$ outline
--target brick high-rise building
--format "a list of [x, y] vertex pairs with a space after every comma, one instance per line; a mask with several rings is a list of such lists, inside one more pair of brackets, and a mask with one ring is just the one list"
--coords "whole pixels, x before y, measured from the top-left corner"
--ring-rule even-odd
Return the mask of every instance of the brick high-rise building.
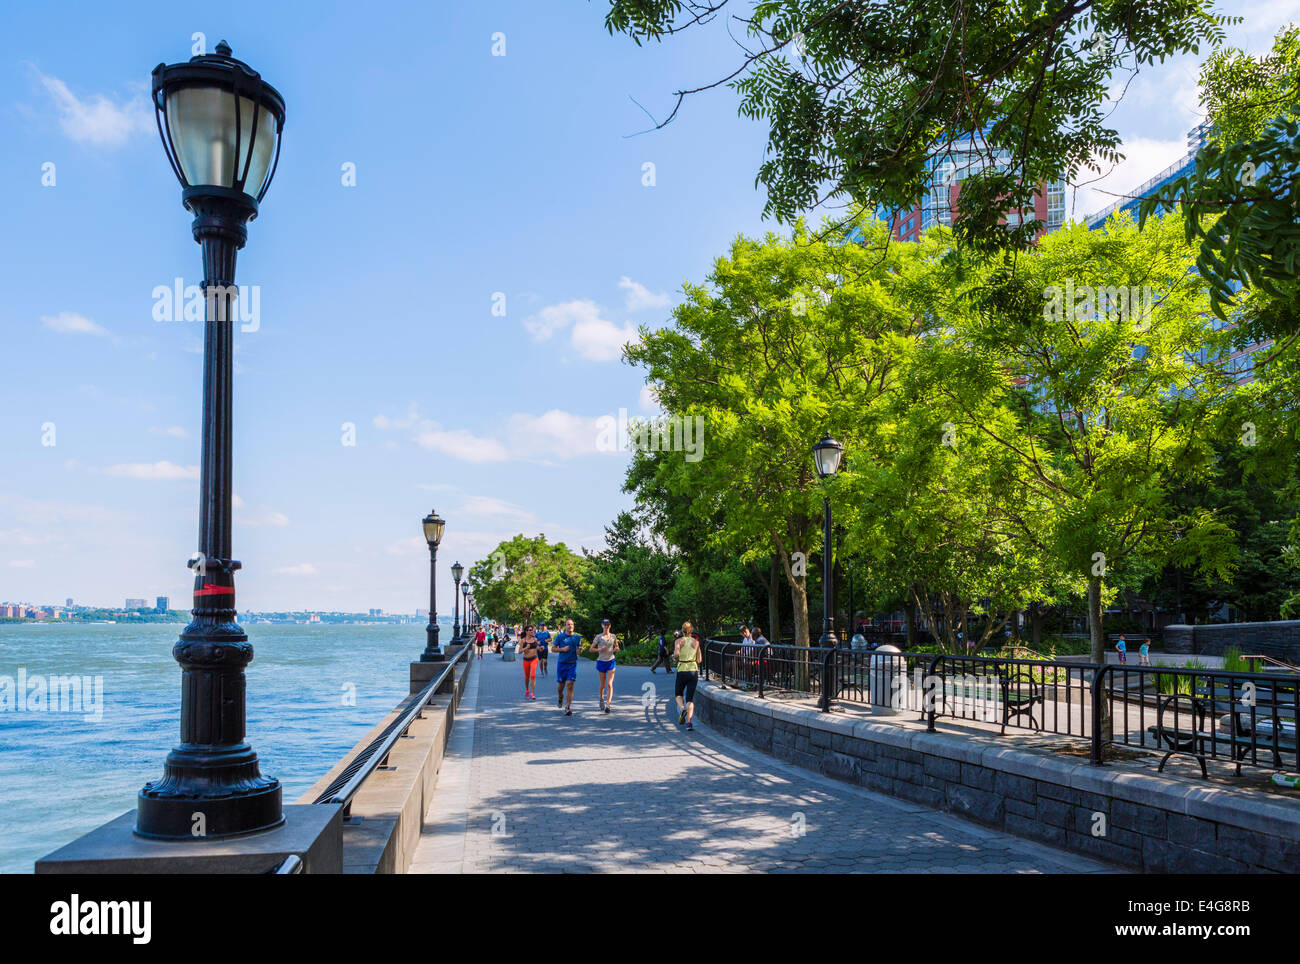
[[[927, 162], [928, 178], [924, 195], [912, 209], [895, 212], [878, 211], [878, 216], [890, 223], [892, 237], [897, 240], [917, 241], [922, 232], [936, 225], [951, 226], [956, 211], [963, 181], [976, 172], [985, 169], [990, 162], [988, 146], [969, 136], [950, 141]], [[1037, 220], [1043, 224], [1040, 235], [1054, 230], [1062, 225], [1065, 219], [1065, 185], [1063, 181], [1038, 183], [1033, 198], [1033, 213], [1031, 218], [1026, 212], [1025, 220]], [[999, 151], [993, 160], [1000, 168], [1010, 163], [1006, 151]], [[1022, 215], [1012, 212], [1003, 217], [1005, 222], [1015, 224]]]

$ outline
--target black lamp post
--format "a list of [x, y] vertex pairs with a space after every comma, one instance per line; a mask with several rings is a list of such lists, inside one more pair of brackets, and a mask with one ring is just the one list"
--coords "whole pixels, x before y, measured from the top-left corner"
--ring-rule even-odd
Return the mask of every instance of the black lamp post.
[[[832, 565], [832, 524], [829, 497], [824, 491], [824, 532], [823, 573], [824, 607], [823, 630], [819, 643], [821, 647], [838, 648], [838, 641], [833, 628], [834, 596]], [[826, 434], [812, 449], [817, 475], [824, 482], [835, 475], [838, 470], [843, 452], [843, 445]]]
[[261, 776], [256, 753], [245, 740], [245, 668], [255, 654], [237, 620], [234, 575], [241, 563], [232, 559], [232, 309], [237, 251], [246, 244], [246, 223], [255, 218], [277, 166], [285, 112], [282, 96], [247, 65], [231, 56], [231, 49], [223, 40], [212, 55], [197, 56], [185, 63], [156, 66], [151, 77], [157, 125], [170, 164], [181, 183], [183, 205], [193, 214], [192, 235], [201, 247], [206, 301], [199, 543], [199, 556], [189, 564], [195, 571], [192, 618], [172, 650], [182, 669], [180, 744], [167, 755], [162, 779], [147, 783], [139, 792], [135, 832], [141, 836], [172, 839], [210, 839], [263, 831], [283, 823], [281, 786], [276, 779]]
[[465, 583], [459, 586], [464, 602], [464, 610], [466, 615], [465, 622], [465, 630], [468, 634], [469, 624], [469, 588], [467, 580]]
[[[453, 630], [453, 641], [459, 640], [461, 636], [460, 607], [459, 591], [464, 567], [457, 561], [451, 567], [451, 572], [453, 576], [455, 587], [453, 597], [455, 612]], [[468, 624], [468, 614], [466, 610], [466, 627]]]
[[429, 618], [429, 622], [426, 628], [426, 647], [420, 658], [420, 662], [437, 662], [442, 660], [443, 656], [439, 643], [439, 629], [437, 624], [436, 601], [436, 553], [445, 528], [445, 521], [432, 510], [422, 521], [423, 533], [430, 550], [431, 560]]

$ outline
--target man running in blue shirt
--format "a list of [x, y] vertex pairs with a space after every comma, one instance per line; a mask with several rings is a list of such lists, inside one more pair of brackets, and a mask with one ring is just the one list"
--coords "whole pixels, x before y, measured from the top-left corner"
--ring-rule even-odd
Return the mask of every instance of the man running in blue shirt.
[[564, 632], [556, 636], [551, 642], [551, 648], [557, 655], [557, 706], [563, 707], [566, 716], [573, 714], [571, 708], [581, 636], [574, 633], [574, 623], [572, 619], [567, 619], [564, 624]]
[[545, 623], [541, 623], [539, 629], [535, 634], [538, 644], [538, 650], [539, 662], [538, 667], [540, 675], [544, 676], [547, 675], [547, 665], [551, 635]]

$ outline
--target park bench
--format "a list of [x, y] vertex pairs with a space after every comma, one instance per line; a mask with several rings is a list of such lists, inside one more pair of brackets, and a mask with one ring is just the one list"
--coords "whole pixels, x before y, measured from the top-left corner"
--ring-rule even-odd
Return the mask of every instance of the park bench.
[[[999, 681], [1002, 709], [1001, 733], [1005, 735], [1005, 728], [1010, 720], [1028, 716], [1032, 729], [1041, 730], [1042, 709], [1044, 702], [1044, 680], [1041, 672], [1035, 674], [1034, 667], [1016, 666], [999, 666], [997, 673]], [[1035, 721], [1034, 714], [1037, 706], [1040, 719]]]
[[1168, 748], [1158, 767], [1158, 772], [1162, 772], [1169, 758], [1176, 753], [1192, 754], [1199, 762], [1203, 778], [1208, 778], [1206, 763], [1205, 744], [1212, 741], [1214, 735], [1204, 729], [1207, 715], [1205, 701], [1189, 694], [1172, 694], [1160, 697], [1157, 703], [1157, 723], [1147, 729], [1155, 736], [1158, 747], [1162, 745]]
[[[1160, 697], [1157, 704], [1157, 723], [1147, 728], [1158, 744], [1170, 747], [1160, 765], [1160, 770], [1174, 752], [1190, 753], [1199, 760], [1203, 775], [1207, 776], [1205, 761], [1207, 743], [1212, 749], [1223, 743], [1230, 749], [1236, 774], [1240, 775], [1242, 762], [1264, 751], [1271, 755], [1273, 767], [1284, 769], [1283, 754], [1288, 752], [1294, 761], [1297, 749], [1295, 712], [1296, 706], [1295, 684], [1279, 680], [1277, 685], [1252, 684], [1249, 689], [1238, 680], [1217, 679], [1212, 682], [1197, 682], [1194, 695], [1186, 693]], [[1217, 731], [1205, 729], [1210, 710], [1219, 717]], [[1167, 721], [1172, 712], [1173, 724]]]

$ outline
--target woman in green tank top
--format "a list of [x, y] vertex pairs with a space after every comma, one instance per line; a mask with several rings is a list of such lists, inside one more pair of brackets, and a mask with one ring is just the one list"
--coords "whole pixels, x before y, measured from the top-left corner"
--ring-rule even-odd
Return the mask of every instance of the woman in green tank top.
[[674, 644], [673, 658], [676, 664], [675, 697], [679, 708], [678, 725], [685, 725], [687, 730], [693, 730], [694, 695], [698, 679], [698, 669], [701, 656], [699, 643], [693, 638], [691, 624], [687, 622], [682, 625], [681, 634]]

